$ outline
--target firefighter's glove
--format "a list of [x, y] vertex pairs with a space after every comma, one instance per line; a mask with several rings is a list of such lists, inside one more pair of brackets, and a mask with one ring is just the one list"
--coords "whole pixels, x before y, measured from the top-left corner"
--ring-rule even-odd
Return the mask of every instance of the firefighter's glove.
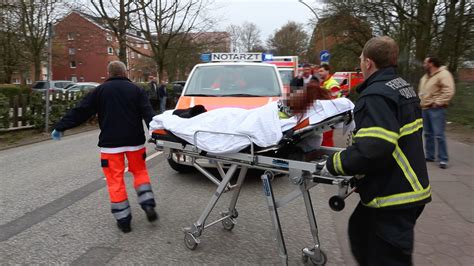
[[54, 130], [53, 130], [51, 134], [51, 138], [54, 140], [59, 141], [64, 134], [65, 133], [60, 131]]

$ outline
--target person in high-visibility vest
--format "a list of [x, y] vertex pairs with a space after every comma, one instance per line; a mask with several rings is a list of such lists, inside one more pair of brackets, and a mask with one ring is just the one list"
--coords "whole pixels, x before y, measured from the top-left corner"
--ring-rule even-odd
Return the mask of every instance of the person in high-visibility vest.
[[360, 201], [349, 220], [349, 238], [352, 252], [359, 265], [412, 265], [412, 256], [414, 245], [414, 227], [426, 204], [431, 201], [431, 191], [424, 154], [422, 136], [423, 122], [420, 101], [413, 87], [396, 73], [396, 69], [399, 49], [396, 41], [387, 36], [373, 37], [365, 44], [360, 59], [360, 65], [365, 81], [356, 89], [360, 95], [355, 104], [354, 117], [356, 126], [352, 145], [331, 155], [320, 173], [356, 177], [355, 185], [360, 196]]
[[[337, 98], [341, 96], [340, 87], [339, 83], [334, 79], [330, 73], [330, 66], [327, 64], [323, 64], [319, 67], [318, 71], [321, 81], [321, 87], [331, 92], [331, 98]], [[321, 145], [324, 146], [330, 147], [334, 147], [334, 145], [333, 134], [334, 130], [330, 130], [323, 133], [323, 141]]]
[[150, 222], [157, 220], [159, 216], [155, 210], [156, 205], [145, 161], [146, 157], [146, 150], [144, 144], [146, 140], [142, 121], [145, 120], [147, 127], [154, 116], [154, 112], [151, 106], [146, 92], [128, 79], [126, 65], [121, 61], [111, 61], [108, 66], [109, 77], [106, 81], [91, 92], [74, 108], [68, 111], [66, 115], [55, 125], [52, 134], [52, 139], [59, 140], [62, 136], [64, 131], [80, 125], [94, 115], [98, 114], [100, 130], [99, 141], [101, 165], [107, 183], [111, 204], [111, 211], [117, 222], [117, 225], [122, 232], [127, 233], [131, 231], [131, 223], [132, 215], [124, 180], [125, 162], [125, 156], [128, 161], [128, 168], [134, 177], [134, 187], [137, 193], [138, 201]]

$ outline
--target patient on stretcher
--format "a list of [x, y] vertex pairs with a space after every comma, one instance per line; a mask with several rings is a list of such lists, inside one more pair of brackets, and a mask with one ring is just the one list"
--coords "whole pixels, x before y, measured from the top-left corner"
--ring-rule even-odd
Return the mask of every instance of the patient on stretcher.
[[164, 129], [172, 133], [179, 138], [184, 140], [188, 143], [195, 145], [200, 149], [214, 154], [235, 153], [249, 146], [251, 142], [260, 147], [270, 147], [278, 144], [283, 137], [283, 133], [294, 128], [303, 121], [308, 125], [314, 125], [326, 119], [353, 110], [353, 103], [345, 97], [333, 100], [318, 100], [325, 95], [316, 82], [308, 85], [305, 91], [296, 92], [280, 102], [271, 102], [261, 107], [249, 110], [238, 108], [222, 108], [209, 111], [190, 118], [183, 118], [173, 114], [172, 109], [154, 117], [150, 125], [151, 134], [154, 130]]

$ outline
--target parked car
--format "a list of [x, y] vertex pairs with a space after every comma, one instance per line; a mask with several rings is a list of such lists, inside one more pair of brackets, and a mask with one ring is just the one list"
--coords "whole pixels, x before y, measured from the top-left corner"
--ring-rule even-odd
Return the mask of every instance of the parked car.
[[89, 91], [94, 89], [101, 84], [94, 82], [78, 82], [80, 83], [75, 83], [71, 86], [69, 86], [63, 90], [66, 92], [72, 92], [85, 91]]
[[63, 91], [64, 88], [68, 85], [73, 83], [72, 81], [66, 80], [53, 80], [55, 81], [51, 81], [51, 86], [48, 81], [36, 81], [32, 87], [32, 91], [40, 92], [44, 92], [46, 89], [50, 89], [52, 91]]
[[181, 96], [183, 88], [184, 88], [186, 81], [174, 81], [172, 82], [171, 82], [174, 95], [178, 96], [177, 97]]

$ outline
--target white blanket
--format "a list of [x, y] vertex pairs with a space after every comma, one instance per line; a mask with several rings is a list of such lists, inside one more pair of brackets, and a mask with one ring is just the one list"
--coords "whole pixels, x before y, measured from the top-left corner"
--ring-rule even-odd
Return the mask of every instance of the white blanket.
[[[278, 112], [278, 107], [275, 101], [261, 107], [249, 110], [238, 108], [223, 108], [212, 110], [191, 118], [182, 118], [172, 114], [173, 110], [167, 111], [160, 115], [155, 116], [150, 124], [150, 131], [158, 129], [165, 129], [170, 131], [178, 137], [190, 143], [197, 145], [198, 148], [208, 152], [216, 154], [235, 153], [250, 145], [249, 138], [255, 144], [261, 147], [267, 147], [278, 144], [282, 137], [282, 132], [295, 126], [297, 122], [296, 118], [284, 119], [279, 119]], [[329, 101], [316, 101], [314, 105], [307, 114], [310, 119], [311, 124], [319, 122], [327, 118], [353, 109], [353, 104], [348, 99], [342, 98]], [[232, 134], [232, 135], [202, 132], [197, 133], [196, 143], [194, 137], [196, 131], [207, 131]]]

